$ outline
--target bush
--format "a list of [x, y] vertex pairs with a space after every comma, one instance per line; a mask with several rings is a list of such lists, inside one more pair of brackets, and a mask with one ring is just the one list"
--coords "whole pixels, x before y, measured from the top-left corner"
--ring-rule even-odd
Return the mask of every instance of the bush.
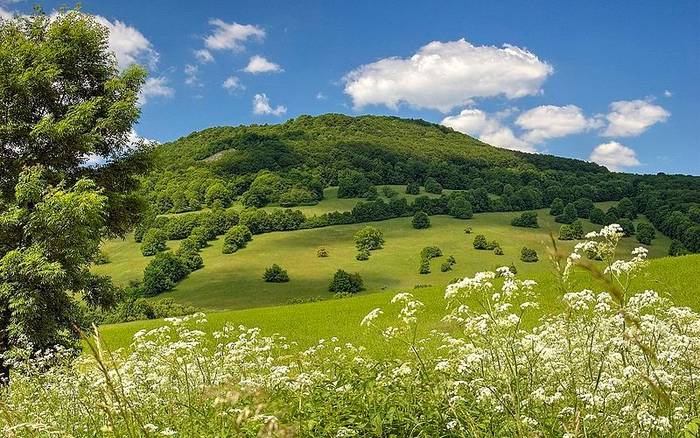
[[517, 227], [539, 228], [537, 217], [537, 212], [523, 212], [520, 216], [513, 218], [510, 225]]
[[153, 260], [148, 264], [144, 271], [143, 292], [144, 296], [154, 296], [172, 289], [176, 283], [186, 277], [190, 271], [185, 261], [171, 252], [162, 252], [157, 254]]
[[142, 243], [140, 248], [141, 252], [144, 256], [152, 256], [158, 253], [166, 250], [166, 233], [162, 229], [156, 228], [152, 228], [147, 231], [143, 237]]
[[589, 219], [593, 224], [601, 225], [605, 225], [605, 212], [601, 209], [597, 207], [595, 207], [590, 210]]
[[363, 250], [365, 249], [361, 250], [360, 250], [356, 256], [356, 260], [360, 261], [364, 261], [368, 260], [370, 256], [370, 252], [367, 250]]
[[494, 249], [494, 254], [497, 255], [504, 255], [504, 253], [501, 247], [500, 246], [496, 246]]
[[441, 272], [446, 272], [452, 270], [453, 265], [457, 263], [455, 259], [451, 254], [447, 259], [441, 266]]
[[224, 207], [228, 206], [231, 199], [231, 195], [229, 191], [223, 183], [217, 182], [208, 187], [205, 194], [205, 202], [207, 206], [212, 207], [217, 203]]
[[429, 177], [425, 179], [424, 185], [426, 192], [434, 194], [438, 194], [442, 193], [443, 188], [441, 184], [437, 182], [434, 178], [430, 177]]
[[342, 293], [356, 293], [363, 290], [363, 280], [358, 273], [351, 274], [341, 269], [339, 269], [334, 275], [329, 287], [329, 292]]
[[555, 198], [552, 202], [549, 213], [550, 215], [555, 216], [561, 215], [564, 211], [565, 205], [564, 201], [560, 198]]
[[441, 257], [443, 254], [440, 248], [436, 246], [427, 246], [429, 247], [424, 247], [421, 251], [420, 255], [422, 259], [426, 259], [429, 260], [433, 258]]
[[650, 224], [646, 222], [640, 222], [637, 226], [636, 232], [637, 240], [641, 243], [647, 245], [651, 245], [652, 241], [655, 237], [655, 231], [654, 227]]
[[417, 211], [414, 215], [412, 221], [412, 225], [414, 229], [424, 229], [430, 227], [430, 218], [425, 212], [421, 211]]
[[456, 218], [463, 219], [469, 219], [473, 217], [473, 211], [471, 203], [461, 196], [456, 196], [448, 201], [448, 211], [450, 215]]
[[233, 253], [240, 249], [245, 247], [247, 243], [252, 240], [252, 234], [249, 228], [245, 225], [237, 225], [230, 228], [226, 233], [224, 239], [224, 245], [222, 250], [223, 254], [228, 254]]
[[363, 173], [356, 170], [343, 170], [338, 173], [338, 198], [355, 198], [364, 196], [370, 188], [370, 182]]
[[487, 250], [489, 245], [487, 240], [485, 236], [481, 234], [477, 235], [476, 235], [473, 241], [473, 247], [478, 250]]
[[414, 195], [418, 195], [420, 192], [420, 185], [416, 182], [410, 182], [406, 187], [406, 191], [405, 189], [406, 194]]
[[383, 186], [382, 188], [382, 192], [385, 197], [390, 199], [393, 198], [398, 195], [398, 192], [391, 187], [389, 186]]
[[635, 228], [634, 224], [631, 219], [627, 218], [628, 217], [624, 217], [618, 220], [618, 224], [622, 227], [624, 237], [629, 237], [635, 234]]
[[424, 275], [428, 274], [431, 272], [429, 259], [422, 258], [419, 267], [419, 274]]
[[487, 245], [485, 249], [488, 250], [495, 250], [496, 248], [500, 248], [500, 244], [496, 241], [494, 240], [490, 242]]
[[575, 239], [574, 234], [574, 233], [571, 226], [567, 224], [565, 224], [560, 227], [559, 233], [558, 240], [562, 240], [566, 241], [573, 240]]
[[191, 241], [193, 245], [197, 247], [197, 249], [201, 249], [206, 247], [208, 243], [209, 239], [208, 232], [204, 226], [198, 226], [193, 229], [191, 233], [181, 244], [181, 245], [186, 241]]
[[573, 238], [579, 240], [584, 238], [585, 233], [583, 227], [582, 221], [578, 219], [573, 222], [570, 225], [571, 230], [573, 235]]
[[263, 278], [265, 282], [279, 283], [288, 282], [289, 278], [287, 271], [277, 264], [273, 264], [264, 271]]
[[279, 204], [283, 207], [290, 207], [302, 205], [312, 205], [318, 202], [314, 194], [308, 190], [303, 188], [292, 188], [281, 195], [279, 200]]
[[365, 226], [354, 235], [353, 238], [356, 248], [360, 251], [368, 251], [380, 249], [385, 242], [383, 237], [383, 233], [377, 228], [370, 226]]
[[465, 234], [471, 234], [472, 232], [472, 227], [470, 226], [466, 226], [464, 230]]
[[578, 215], [575, 207], [573, 203], [568, 203], [564, 209], [563, 214], [556, 216], [555, 221], [559, 223], [570, 224], [577, 219]]
[[529, 262], [536, 262], [538, 261], [538, 257], [537, 253], [534, 249], [526, 248], [528, 247], [523, 247], [521, 251], [520, 261], [531, 263]]
[[321, 247], [317, 249], [316, 253], [317, 257], [322, 258], [324, 258], [329, 256], [329, 253], [325, 247]]
[[181, 246], [177, 251], [176, 254], [179, 257], [184, 261], [190, 271], [195, 271], [204, 267], [204, 263], [202, 258], [198, 251], [191, 248]]
[[681, 241], [674, 239], [670, 244], [668, 252], [669, 256], [679, 256], [684, 255], [689, 253], [685, 248], [683, 245]]

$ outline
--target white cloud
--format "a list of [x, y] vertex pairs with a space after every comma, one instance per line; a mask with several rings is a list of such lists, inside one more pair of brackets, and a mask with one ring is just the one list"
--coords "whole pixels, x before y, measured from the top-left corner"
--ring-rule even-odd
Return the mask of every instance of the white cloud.
[[[144, 146], [156, 145], [160, 143], [159, 141], [142, 137], [132, 128], [128, 135], [127, 143], [124, 149], [118, 155], [123, 155], [129, 152]], [[86, 158], [86, 160], [83, 166], [88, 167], [100, 166], [104, 164], [108, 161], [108, 157], [96, 154], [89, 154]]]
[[238, 90], [244, 90], [245, 86], [244, 85], [240, 83], [239, 78], [235, 76], [230, 76], [223, 82], [222, 86], [230, 92], [232, 92]]
[[665, 97], [669, 98], [673, 96], [673, 93], [669, 90], [664, 90], [664, 93], [663, 93]]
[[250, 60], [247, 66], [242, 70], [248, 73], [254, 74], [271, 72], [275, 73], [284, 71], [279, 65], [275, 63], [270, 61], [263, 57], [258, 55], [254, 55]]
[[534, 145], [527, 141], [517, 137], [509, 127], [504, 125], [498, 116], [492, 116], [479, 109], [466, 109], [461, 111], [458, 115], [445, 117], [440, 124], [453, 128], [457, 131], [479, 138], [482, 141], [489, 144], [500, 147], [528, 152], [535, 152]]
[[154, 50], [149, 40], [137, 29], [117, 20], [113, 22], [101, 16], [95, 16], [95, 20], [109, 29], [109, 49], [115, 53], [120, 70], [134, 64], [144, 64], [150, 68], [154, 68], [158, 62], [159, 56], [158, 52]]
[[327, 99], [327, 97], [324, 93], [320, 92], [319, 91], [316, 95], [316, 99], [319, 100], [323, 100]]
[[139, 97], [139, 104], [144, 106], [151, 97], [171, 97], [175, 93], [174, 89], [168, 86], [168, 78], [162, 77], [151, 77], [146, 80], [141, 90]]
[[621, 168], [626, 167], [637, 166], [641, 164], [637, 158], [634, 150], [617, 142], [614, 141], [598, 145], [592, 152], [589, 158], [590, 160], [606, 167], [612, 171], [619, 171]]
[[553, 71], [552, 67], [527, 50], [511, 45], [505, 45], [501, 48], [490, 46], [475, 46], [462, 39], [456, 41], [444, 42], [434, 41], [422, 47], [410, 58], [385, 58], [370, 64], [363, 65], [344, 76], [345, 93], [351, 96], [355, 109], [368, 105], [384, 105], [395, 110], [402, 102], [420, 108], [431, 108], [446, 112], [457, 106], [469, 104], [474, 98], [500, 96], [511, 99], [540, 93], [542, 83]]
[[13, 16], [12, 12], [9, 11], [0, 6], [0, 19], [11, 19]]
[[184, 69], [184, 73], [186, 74], [185, 83], [190, 86], [197, 87], [201, 87], [202, 85], [198, 77], [199, 70], [198, 66], [191, 64], [187, 64]]
[[265, 31], [260, 27], [253, 25], [244, 25], [236, 23], [227, 23], [219, 19], [213, 19], [208, 22], [215, 27], [212, 33], [204, 39], [206, 48], [213, 50], [230, 50], [234, 52], [240, 52], [244, 50], [246, 41], [253, 38], [260, 40], [265, 37]]
[[256, 94], [253, 99], [253, 114], [260, 115], [272, 115], [279, 116], [285, 114], [287, 110], [287, 108], [281, 105], [274, 108], [271, 107], [268, 97], [263, 93], [261, 94]]
[[666, 121], [671, 114], [661, 106], [653, 104], [646, 100], [634, 100], [632, 101], [617, 101], [610, 104], [610, 111], [606, 116], [608, 124], [602, 135], [608, 137], [621, 137], [636, 136], [644, 132], [651, 126], [657, 123]]
[[213, 61], [214, 60], [213, 56], [209, 50], [205, 49], [200, 49], [194, 51], [195, 56], [199, 62], [204, 63], [208, 63]]
[[595, 118], [587, 118], [579, 107], [572, 105], [561, 106], [546, 105], [533, 108], [521, 114], [515, 121], [516, 125], [527, 131], [522, 137], [529, 142], [538, 143], [554, 138], [558, 138], [573, 134], [580, 133], [592, 128], [600, 127], [601, 122]]

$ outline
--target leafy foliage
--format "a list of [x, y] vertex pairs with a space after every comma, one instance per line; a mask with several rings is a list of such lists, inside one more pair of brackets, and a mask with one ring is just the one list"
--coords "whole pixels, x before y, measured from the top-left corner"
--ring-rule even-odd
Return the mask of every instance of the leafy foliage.
[[412, 219], [412, 225], [414, 229], [424, 229], [430, 227], [430, 219], [428, 215], [423, 211], [417, 211], [414, 215]]
[[539, 225], [537, 221], [537, 212], [523, 212], [520, 216], [516, 217], [511, 221], [511, 225], [517, 227], [535, 228], [539, 228]]
[[277, 264], [273, 264], [268, 268], [264, 271], [263, 278], [266, 282], [280, 283], [289, 282], [289, 277], [287, 271]]
[[538, 257], [537, 252], [533, 249], [528, 248], [524, 246], [521, 250], [520, 260], [524, 262], [536, 262], [538, 261]]
[[329, 292], [342, 293], [355, 293], [360, 292], [363, 288], [363, 281], [361, 277], [358, 273], [349, 273], [341, 269], [339, 269], [334, 275], [329, 287]]

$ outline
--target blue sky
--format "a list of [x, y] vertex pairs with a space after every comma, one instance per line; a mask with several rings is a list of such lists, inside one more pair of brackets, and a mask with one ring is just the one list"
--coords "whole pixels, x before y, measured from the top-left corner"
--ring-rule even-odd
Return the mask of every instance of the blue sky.
[[[700, 174], [700, 2], [694, 0], [614, 2], [505, 1], [501, 2], [319, 1], [121, 1], [82, 1], [82, 10], [99, 16], [112, 32], [111, 42], [122, 66], [134, 61], [146, 64], [151, 71], [137, 132], [145, 138], [168, 141], [209, 126], [257, 123], [277, 123], [298, 115], [337, 112], [349, 114], [385, 114], [414, 117], [445, 124], [499, 146], [597, 161], [613, 169], [642, 173], [660, 172]], [[29, 12], [33, 4], [26, 1], [0, 1], [0, 16], [10, 11]], [[40, 3], [47, 12], [66, 3], [48, 1]]]

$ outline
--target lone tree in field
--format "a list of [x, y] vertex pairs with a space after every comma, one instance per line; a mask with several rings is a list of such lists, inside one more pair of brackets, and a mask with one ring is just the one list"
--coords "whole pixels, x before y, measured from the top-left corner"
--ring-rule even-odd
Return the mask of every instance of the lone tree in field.
[[289, 281], [289, 277], [287, 271], [277, 264], [273, 264], [268, 268], [264, 271], [263, 278], [265, 282], [282, 283]]
[[[10, 376], [6, 360], [22, 349], [42, 350], [57, 345], [76, 347], [77, 334], [74, 328], [79, 322], [78, 298], [89, 306], [108, 306], [114, 301], [110, 279], [90, 273], [89, 267], [99, 253], [99, 242], [103, 237], [124, 235], [138, 220], [144, 204], [134, 192], [138, 184], [136, 176], [147, 171], [149, 160], [145, 148], [131, 148], [130, 133], [139, 116], [138, 93], [147, 73], [140, 67], [131, 67], [119, 72], [114, 54], [108, 50], [108, 30], [86, 14], [71, 10], [50, 17], [41, 12], [25, 18], [0, 19], [0, 213], [0, 380]], [[101, 164], [88, 166], [92, 156], [102, 156]]]
[[354, 235], [353, 239], [356, 247], [360, 252], [365, 251], [370, 251], [380, 249], [384, 243], [383, 233], [377, 228], [370, 226], [365, 226]]
[[351, 274], [341, 269], [339, 269], [335, 274], [329, 286], [329, 291], [337, 293], [355, 293], [360, 292], [363, 288], [363, 280], [358, 273]]
[[430, 218], [424, 211], [419, 211], [414, 214], [412, 221], [412, 225], [414, 229], [424, 229], [430, 227]]
[[640, 222], [637, 226], [636, 233], [638, 242], [647, 245], [651, 245], [652, 241], [655, 237], [655, 232], [654, 227], [650, 224], [646, 222]]

